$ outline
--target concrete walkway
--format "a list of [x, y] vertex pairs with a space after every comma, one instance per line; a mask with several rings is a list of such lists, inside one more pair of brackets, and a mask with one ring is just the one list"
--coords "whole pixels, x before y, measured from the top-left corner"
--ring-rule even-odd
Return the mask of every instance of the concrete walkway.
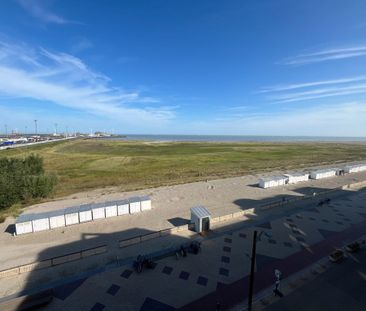
[[341, 263], [333, 265], [330, 269], [316, 277], [315, 279], [283, 298], [264, 309], [266, 311], [288, 311], [292, 310], [303, 311], [310, 311], [317, 310], [328, 311], [345, 310], [362, 311], [366, 309], [366, 250], [364, 249], [359, 252], [350, 256]]
[[265, 232], [258, 244], [255, 286], [256, 294], [263, 289], [273, 285], [273, 270], [278, 267], [284, 274], [285, 278], [325, 256], [333, 249], [366, 233], [366, 212], [364, 202], [366, 198], [366, 191], [349, 192], [345, 190], [340, 196], [333, 198], [330, 204], [325, 206], [317, 206], [317, 202], [308, 202], [305, 206], [279, 211], [270, 217], [270, 213], [259, 222], [255, 220], [238, 224], [229, 224], [202, 241], [202, 253], [177, 260], [173, 257], [164, 258], [157, 261], [155, 268], [138, 275], [130, 267], [120, 267], [71, 283], [58, 286], [55, 290], [55, 299], [45, 310], [140, 310], [215, 310], [216, 302], [220, 301], [224, 311], [246, 300], [250, 262], [249, 257], [253, 229]]

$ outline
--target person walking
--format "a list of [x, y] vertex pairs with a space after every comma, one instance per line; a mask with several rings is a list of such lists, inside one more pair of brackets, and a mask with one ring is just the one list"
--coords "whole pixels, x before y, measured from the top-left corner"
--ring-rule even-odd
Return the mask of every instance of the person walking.
[[275, 287], [273, 291], [275, 295], [275, 296], [279, 296], [281, 298], [284, 296], [280, 290], [280, 281], [282, 277], [282, 274], [280, 270], [276, 269], [275, 270]]

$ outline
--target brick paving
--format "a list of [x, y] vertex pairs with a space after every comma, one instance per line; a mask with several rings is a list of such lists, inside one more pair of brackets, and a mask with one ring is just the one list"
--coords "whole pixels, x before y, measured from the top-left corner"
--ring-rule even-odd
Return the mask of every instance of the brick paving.
[[[72, 290], [62, 299], [56, 298], [45, 310], [79, 310], [80, 300], [91, 299], [88, 310], [105, 306], [106, 310], [158, 310], [215, 310], [216, 302], [220, 301], [223, 309], [227, 309], [245, 300], [248, 292], [248, 279], [250, 264], [250, 254], [253, 230], [261, 232], [257, 247], [255, 286], [255, 293], [273, 285], [274, 280], [273, 273], [275, 268], [281, 270], [285, 278], [326, 256], [335, 248], [366, 234], [366, 207], [363, 203], [366, 197], [366, 191], [344, 193], [342, 197], [335, 199], [328, 205], [316, 206], [316, 202], [310, 202], [308, 207], [300, 211], [289, 212], [269, 220], [265, 220], [257, 225], [249, 225], [243, 222], [243, 227], [227, 227], [227, 231], [207, 236], [202, 243], [202, 252], [197, 255], [190, 254], [177, 260], [174, 256], [159, 260], [157, 268], [137, 274], [131, 269], [121, 268], [90, 277]], [[350, 219], [345, 223], [344, 218]], [[336, 212], [333, 206], [337, 206]]]

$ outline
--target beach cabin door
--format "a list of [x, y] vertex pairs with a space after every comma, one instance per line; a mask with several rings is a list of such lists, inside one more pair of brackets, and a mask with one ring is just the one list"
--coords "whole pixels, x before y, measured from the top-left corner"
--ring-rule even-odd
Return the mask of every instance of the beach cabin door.
[[210, 221], [209, 217], [204, 217], [206, 218], [202, 218], [202, 231], [208, 231], [210, 228]]

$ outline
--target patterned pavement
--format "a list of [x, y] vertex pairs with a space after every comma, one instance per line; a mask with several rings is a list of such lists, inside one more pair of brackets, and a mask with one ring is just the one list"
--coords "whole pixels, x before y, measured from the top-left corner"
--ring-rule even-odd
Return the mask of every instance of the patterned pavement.
[[224, 307], [228, 308], [246, 299], [253, 229], [259, 231], [259, 240], [257, 245], [255, 293], [274, 284], [273, 270], [277, 268], [281, 270], [285, 277], [300, 270], [325, 256], [338, 245], [349, 242], [366, 233], [366, 190], [355, 192], [345, 192], [339, 197], [331, 200], [329, 204], [318, 206], [317, 201], [307, 203], [305, 207], [268, 219], [257, 219], [254, 226], [244, 221], [242, 226], [227, 226], [226, 230], [208, 236], [202, 243], [202, 251], [198, 255], [190, 254], [184, 258], [169, 257], [159, 260], [154, 268], [137, 275], [130, 267], [117, 268], [73, 283], [58, 287], [55, 291], [55, 300], [44, 310], [135, 310], [139, 311], [152, 310], [215, 310], [216, 301], [220, 301]]

